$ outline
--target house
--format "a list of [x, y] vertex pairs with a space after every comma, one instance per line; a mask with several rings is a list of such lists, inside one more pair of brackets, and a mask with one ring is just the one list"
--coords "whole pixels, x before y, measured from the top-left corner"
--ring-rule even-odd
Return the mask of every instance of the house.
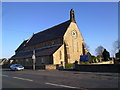
[[85, 47], [84, 42], [84, 40], [77, 25], [75, 18], [74, 10], [72, 9], [71, 8], [70, 15], [70, 19], [66, 21], [48, 29], [41, 32], [36, 33], [31, 36], [28, 40], [23, 41], [21, 45], [19, 46], [15, 52], [15, 55], [11, 57], [11, 59], [18, 63], [24, 65], [22, 66], [32, 65], [33, 63], [33, 58], [32, 60], [33, 54], [33, 52], [35, 52], [36, 64], [38, 66], [42, 64], [47, 65], [53, 64], [54, 65], [59, 64], [63, 64], [63, 65], [71, 63], [73, 63], [77, 60], [80, 64], [80, 55], [83, 55], [88, 52]]
[[0, 58], [0, 65], [4, 65], [8, 64], [8, 60], [6, 58], [2, 58], [1, 60]]

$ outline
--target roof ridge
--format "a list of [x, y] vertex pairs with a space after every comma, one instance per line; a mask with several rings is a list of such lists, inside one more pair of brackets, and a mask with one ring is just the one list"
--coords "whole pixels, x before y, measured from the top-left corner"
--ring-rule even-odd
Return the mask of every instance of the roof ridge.
[[41, 33], [42, 33], [51, 29], [58, 26], [70, 21], [71, 20], [68, 20], [64, 22], [51, 27], [42, 31], [35, 33], [34, 35]]
[[34, 34], [28, 39], [27, 40], [25, 44], [26, 45], [31, 39], [34, 35]]
[[63, 36], [71, 22], [72, 21], [68, 20], [64, 22], [59, 24], [47, 29], [40, 32], [36, 33], [31, 37], [33, 38], [30, 38], [26, 44], [26, 46], [29, 46], [39, 43], [50, 40], [54, 40], [52, 39], [63, 37]]

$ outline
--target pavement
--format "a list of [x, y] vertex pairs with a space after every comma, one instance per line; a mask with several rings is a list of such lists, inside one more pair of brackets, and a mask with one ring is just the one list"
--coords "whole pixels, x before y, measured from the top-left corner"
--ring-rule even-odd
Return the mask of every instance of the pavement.
[[3, 69], [1, 74], [0, 75], [2, 78], [2, 88], [68, 88], [75, 89], [88, 90], [92, 88], [118, 88], [118, 85], [119, 73], [112, 73], [92, 72], [88, 72], [72, 71], [68, 71], [50, 70], [37, 70], [33, 71], [33, 70], [26, 69], [23, 71], [12, 71], [8, 69]]

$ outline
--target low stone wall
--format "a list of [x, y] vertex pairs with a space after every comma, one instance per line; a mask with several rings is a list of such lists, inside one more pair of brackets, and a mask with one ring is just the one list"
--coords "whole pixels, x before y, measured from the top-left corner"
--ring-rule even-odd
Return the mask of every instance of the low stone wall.
[[57, 69], [57, 66], [55, 65], [45, 65], [45, 69], [49, 70], [53, 70]]
[[120, 64], [96, 64], [98, 65], [92, 64], [94, 65], [78, 65], [76, 66], [76, 70], [81, 71], [91, 71], [104, 72], [120, 72]]
[[114, 64], [114, 61], [112, 60], [110, 61], [104, 61], [96, 63], [90, 63], [93, 64]]

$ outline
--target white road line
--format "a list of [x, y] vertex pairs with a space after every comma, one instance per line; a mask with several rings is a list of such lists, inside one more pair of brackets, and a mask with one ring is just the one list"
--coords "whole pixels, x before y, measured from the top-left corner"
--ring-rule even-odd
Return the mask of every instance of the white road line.
[[7, 75], [3, 75], [1, 76], [10, 77]]
[[34, 80], [23, 78], [18, 77], [14, 77], [12, 78], [23, 80], [29, 81], [33, 81]]
[[70, 88], [77, 88], [79, 87], [75, 87], [64, 85], [62, 85], [50, 83], [46, 83], [44, 84], [49, 84], [50, 85], [63, 87]]

